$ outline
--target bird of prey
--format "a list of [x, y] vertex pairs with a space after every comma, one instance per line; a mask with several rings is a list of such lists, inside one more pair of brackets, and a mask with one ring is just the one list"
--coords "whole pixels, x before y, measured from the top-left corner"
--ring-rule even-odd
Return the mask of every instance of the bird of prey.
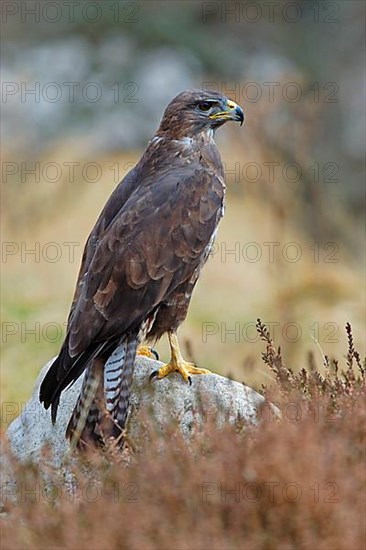
[[243, 123], [244, 115], [240, 106], [219, 93], [193, 90], [180, 93], [168, 104], [159, 127], [137, 164], [116, 187], [101, 213], [87, 241], [69, 316], [66, 336], [58, 357], [54, 361], [41, 384], [40, 399], [47, 410], [51, 405], [52, 419], [55, 423], [61, 393], [85, 371], [81, 392], [66, 431], [73, 448], [110, 441], [123, 441], [136, 353], [140, 342], [155, 341], [167, 332], [171, 350], [170, 362], [154, 373], [160, 379], [177, 370], [188, 383], [192, 375], [210, 373], [183, 360], [178, 344], [177, 329], [185, 319], [193, 290], [210, 252], [218, 225], [224, 211], [225, 197], [224, 173], [219, 153], [214, 141], [215, 130], [229, 120]]

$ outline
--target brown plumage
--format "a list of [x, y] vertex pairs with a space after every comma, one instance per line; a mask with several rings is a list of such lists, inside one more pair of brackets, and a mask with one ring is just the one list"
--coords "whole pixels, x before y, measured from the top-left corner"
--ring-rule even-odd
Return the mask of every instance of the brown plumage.
[[52, 418], [55, 422], [61, 392], [87, 369], [82, 391], [68, 428], [68, 436], [73, 438], [76, 445], [95, 438], [119, 437], [124, 427], [128, 409], [130, 389], [137, 345], [143, 339], [152, 340], [160, 338], [164, 333], [174, 334], [186, 316], [192, 292], [210, 250], [218, 223], [223, 214], [225, 191], [223, 168], [213, 137], [214, 131], [227, 120], [243, 121], [243, 112], [239, 106], [215, 92], [187, 91], [180, 94], [168, 105], [159, 128], [138, 163], [112, 193], [86, 243], [75, 293], [68, 321], [67, 334], [59, 355], [50, 368], [41, 386], [40, 399], [46, 408], [52, 405]]

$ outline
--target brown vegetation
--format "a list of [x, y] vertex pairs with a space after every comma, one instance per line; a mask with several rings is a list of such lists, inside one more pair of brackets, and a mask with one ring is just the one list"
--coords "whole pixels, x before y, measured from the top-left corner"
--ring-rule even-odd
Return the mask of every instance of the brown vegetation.
[[156, 434], [146, 448], [138, 452], [127, 452], [122, 456], [90, 455], [74, 468], [74, 482], [65, 489], [58, 472], [50, 472], [47, 483], [42, 478], [38, 467], [28, 465], [16, 466], [18, 486], [14, 499], [6, 498], [2, 532], [2, 548], [143, 549], [265, 548], [298, 549], [361, 549], [365, 548], [365, 380], [365, 370], [354, 347], [351, 327], [347, 324], [348, 346], [345, 371], [341, 373], [338, 362], [325, 358], [325, 375], [321, 375], [316, 368], [313, 357], [309, 357], [309, 367], [295, 374], [283, 364], [280, 350], [276, 349], [265, 326], [258, 319], [257, 330], [267, 346], [262, 358], [275, 376], [276, 384], [264, 389], [266, 397], [277, 403], [282, 417], [277, 420], [268, 406], [263, 408], [259, 426], [252, 428], [240, 426], [217, 433], [208, 421], [205, 434], [198, 434], [190, 448], [174, 434], [174, 428], [167, 434]]

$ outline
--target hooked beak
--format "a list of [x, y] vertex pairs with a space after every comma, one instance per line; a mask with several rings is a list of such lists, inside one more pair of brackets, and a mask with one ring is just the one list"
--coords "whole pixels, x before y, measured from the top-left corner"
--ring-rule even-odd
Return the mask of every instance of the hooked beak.
[[209, 116], [210, 120], [215, 120], [219, 122], [224, 122], [229, 120], [238, 121], [242, 125], [244, 121], [244, 113], [241, 107], [232, 100], [227, 100], [225, 110], [214, 113]]

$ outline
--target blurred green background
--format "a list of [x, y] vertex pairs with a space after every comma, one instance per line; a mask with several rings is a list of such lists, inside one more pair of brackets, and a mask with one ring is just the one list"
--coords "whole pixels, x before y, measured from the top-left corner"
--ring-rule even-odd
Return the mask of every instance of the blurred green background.
[[[2, 8], [2, 271], [2, 359], [1, 393], [3, 402], [23, 403], [28, 397], [39, 369], [60, 349], [84, 243], [99, 213], [116, 184], [135, 163], [154, 132], [168, 101], [179, 91], [189, 88], [220, 90], [243, 106], [246, 116], [245, 126], [227, 125], [216, 136], [227, 174], [228, 194], [226, 214], [219, 230], [216, 246], [197, 287], [186, 323], [179, 331], [187, 352], [199, 364], [257, 387], [271, 381], [261, 361], [261, 346], [253, 329], [257, 317], [270, 324], [276, 343], [282, 347], [286, 364], [296, 370], [304, 366], [307, 351], [312, 350], [321, 362], [322, 353], [342, 359], [346, 349], [343, 326], [351, 321], [359, 350], [365, 352], [364, 238], [365, 177], [364, 166], [364, 39], [365, 3], [356, 1], [320, 2], [284, 2], [4, 2]], [[169, 359], [165, 340], [157, 345], [162, 359]]]

